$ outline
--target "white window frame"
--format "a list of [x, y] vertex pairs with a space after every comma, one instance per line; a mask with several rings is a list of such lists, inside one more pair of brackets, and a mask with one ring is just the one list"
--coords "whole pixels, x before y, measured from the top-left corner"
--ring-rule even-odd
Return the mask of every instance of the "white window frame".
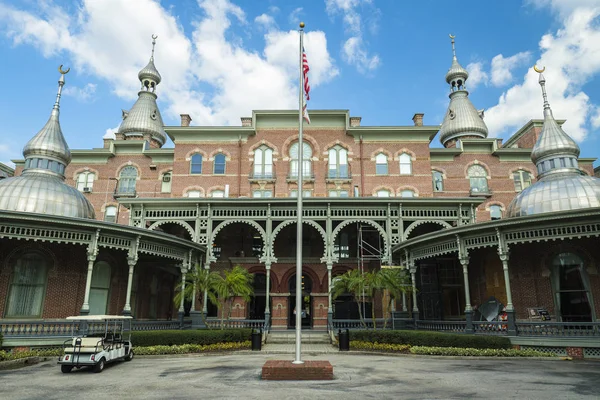
[[215, 198], [225, 198], [225, 191], [223, 190], [214, 190], [210, 193], [210, 197]]
[[[439, 171], [433, 169], [432, 174], [432, 179], [433, 191], [436, 192], [443, 192], [444, 190], [444, 182], [443, 173]], [[437, 187], [435, 183], [439, 182], [441, 186], [440, 188]], [[436, 176], [440, 178], [436, 180]]]
[[[312, 149], [308, 142], [304, 141], [303, 144], [303, 151], [302, 172], [304, 179], [312, 177]], [[290, 153], [290, 177], [297, 179], [298, 175], [298, 154], [299, 146], [297, 141], [290, 148], [289, 155]]]
[[405, 189], [401, 191], [400, 196], [400, 197], [407, 198], [411, 198], [416, 197], [416, 195], [414, 191], [409, 189]]
[[344, 198], [348, 198], [349, 196], [349, 191], [344, 189], [333, 189], [328, 191], [328, 196], [331, 197]]
[[340, 179], [349, 178], [348, 153], [346, 149], [339, 145], [336, 145], [329, 150], [328, 155], [328, 178], [333, 179]]
[[[516, 192], [520, 192], [530, 186], [531, 186], [532, 180], [531, 175], [532, 174], [527, 171], [521, 169], [514, 172], [513, 171], [512, 177], [513, 175], [513, 180]], [[527, 179], [525, 179], [525, 176], [527, 176]]]
[[106, 222], [111, 222], [115, 223], [117, 222], [116, 218], [117, 216], [117, 206], [113, 206], [111, 205], [105, 207], [104, 215], [104, 219], [102, 219]]
[[487, 178], [487, 173], [486, 169], [482, 166], [478, 164], [474, 164], [469, 167], [467, 172], [469, 179], [470, 191], [474, 193], [489, 193], [489, 188]]
[[406, 153], [402, 153], [399, 157], [400, 176], [401, 175], [411, 175], [412, 173], [412, 159], [410, 154]]
[[272, 198], [273, 196], [273, 191], [268, 189], [256, 189], [258, 190], [253, 190], [252, 195], [253, 198]]
[[[303, 189], [303, 198], [308, 198], [312, 197], [312, 190], [308, 189]], [[291, 189], [290, 192], [290, 197], [295, 198], [297, 198], [297, 189]]]
[[388, 163], [388, 158], [386, 154], [382, 153], [378, 153], [375, 158], [376, 168], [376, 175], [387, 175], [389, 174]]
[[77, 175], [77, 181], [76, 185], [78, 190], [83, 191], [85, 187], [89, 188], [91, 190], [93, 187], [94, 182], [95, 178], [95, 174], [94, 172], [86, 171], [87, 172], [82, 172]]
[[202, 197], [202, 192], [199, 190], [188, 190], [186, 193], [186, 197], [191, 198], [198, 198]]
[[268, 179], [273, 178], [273, 150], [264, 144], [254, 151], [254, 157], [253, 178], [263, 178]]
[[376, 192], [376, 197], [380, 197], [384, 198], [388, 197], [392, 197], [391, 192], [390, 190], [385, 189], [381, 189]]

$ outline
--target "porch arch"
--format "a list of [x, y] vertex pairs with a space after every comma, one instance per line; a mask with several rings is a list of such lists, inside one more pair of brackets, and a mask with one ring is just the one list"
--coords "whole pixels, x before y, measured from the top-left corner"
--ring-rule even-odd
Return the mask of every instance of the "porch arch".
[[[274, 246], [275, 241], [278, 234], [283, 228], [287, 226], [298, 222], [295, 220], [287, 220], [278, 225], [272, 232], [270, 245], [271, 255], [273, 256], [275, 255]], [[321, 236], [323, 240], [324, 246], [324, 250], [323, 257], [326, 257], [327, 253], [327, 246], [326, 233], [324, 229], [316, 222], [312, 220], [303, 220], [302, 222], [313, 227], [318, 231]]]
[[450, 224], [444, 221], [434, 220], [419, 220], [411, 223], [406, 229], [404, 233], [404, 240], [408, 240], [409, 236], [415, 228], [421, 225], [428, 223], [437, 224], [442, 226], [442, 227], [447, 229], [452, 227]]
[[244, 223], [252, 226], [260, 233], [263, 244], [263, 247], [261, 257], [265, 255], [266, 247], [266, 233], [262, 226], [255, 221], [251, 220], [238, 219], [222, 221], [220, 224], [216, 226], [211, 235], [207, 250], [212, 254], [212, 249], [214, 241], [218, 234], [222, 229], [228, 225], [235, 223]]
[[380, 234], [384, 242], [384, 251], [381, 259], [387, 259], [389, 254], [389, 237], [388, 239], [385, 229], [381, 225], [374, 221], [366, 219], [354, 219], [352, 220], [347, 220], [342, 222], [334, 228], [331, 237], [331, 242], [329, 247], [332, 248], [339, 233], [343, 228], [353, 223], [364, 223], [373, 226]]
[[153, 223], [148, 229], [151, 230], [155, 230], [160, 226], [164, 224], [169, 223], [176, 224], [182, 226], [190, 235], [190, 240], [195, 241], [195, 237], [194, 230], [191, 226], [191, 225], [184, 221], [174, 220], [166, 220], [162, 221], [158, 221]]

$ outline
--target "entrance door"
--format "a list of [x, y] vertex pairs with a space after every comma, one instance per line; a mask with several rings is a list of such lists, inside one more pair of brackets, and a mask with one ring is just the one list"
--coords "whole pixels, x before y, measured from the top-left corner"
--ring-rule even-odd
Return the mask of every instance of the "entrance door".
[[578, 255], [570, 253], [561, 253], [553, 259], [553, 282], [556, 301], [557, 314], [561, 319], [562, 322], [592, 322], [592, 311], [593, 303], [588, 281], [585, 271], [583, 261]]
[[249, 304], [248, 317], [249, 319], [258, 320], [265, 318], [266, 298], [266, 274], [260, 273], [255, 273], [254, 275], [253, 284], [254, 292]]
[[[312, 298], [311, 294], [312, 290], [312, 280], [306, 275], [302, 275], [302, 306], [300, 311], [302, 316], [302, 328], [312, 328]], [[292, 329], [296, 327], [296, 283], [296, 275], [293, 275], [289, 281], [289, 288], [290, 296], [289, 301], [288, 328]]]
[[94, 265], [91, 284], [89, 300], [89, 315], [102, 315], [107, 313], [107, 309], [109, 294], [111, 275], [111, 268], [109, 264], [103, 261], [100, 261]]

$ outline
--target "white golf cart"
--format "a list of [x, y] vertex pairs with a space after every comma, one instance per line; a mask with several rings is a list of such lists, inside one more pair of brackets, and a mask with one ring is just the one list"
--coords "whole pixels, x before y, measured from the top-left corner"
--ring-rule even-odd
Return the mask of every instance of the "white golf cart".
[[67, 319], [72, 321], [72, 338], [64, 342], [64, 355], [60, 357], [58, 362], [61, 366], [61, 372], [66, 373], [71, 372], [73, 368], [80, 368], [86, 366], [91, 366], [95, 372], [102, 372], [106, 364], [119, 360], [131, 361], [134, 355], [131, 340], [131, 316], [108, 315], [68, 316]]

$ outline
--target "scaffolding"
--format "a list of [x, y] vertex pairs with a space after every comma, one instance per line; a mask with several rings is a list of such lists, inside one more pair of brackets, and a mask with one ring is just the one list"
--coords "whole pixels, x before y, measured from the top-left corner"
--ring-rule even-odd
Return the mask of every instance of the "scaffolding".
[[[377, 262], [381, 268], [382, 248], [382, 239], [379, 231], [372, 226], [368, 224], [357, 222], [357, 228], [358, 232], [357, 239], [357, 253], [358, 266], [362, 276], [364, 277], [365, 262], [370, 265], [373, 261]], [[374, 236], [369, 234], [373, 234], [377, 239], [376, 247], [366, 241], [365, 235], [373, 237]], [[365, 314], [365, 291], [363, 285], [362, 302], [362, 309], [363, 317]], [[375, 307], [374, 302], [370, 307]]]

